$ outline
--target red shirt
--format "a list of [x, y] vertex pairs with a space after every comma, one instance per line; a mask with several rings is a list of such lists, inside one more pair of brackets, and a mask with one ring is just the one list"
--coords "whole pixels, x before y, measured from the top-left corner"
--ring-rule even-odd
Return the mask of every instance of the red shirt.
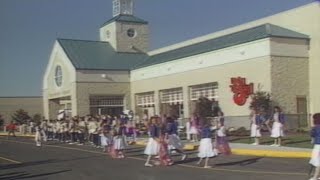
[[16, 125], [14, 124], [11, 124], [7, 125], [6, 129], [7, 127], [7, 130], [15, 130], [16, 129]]

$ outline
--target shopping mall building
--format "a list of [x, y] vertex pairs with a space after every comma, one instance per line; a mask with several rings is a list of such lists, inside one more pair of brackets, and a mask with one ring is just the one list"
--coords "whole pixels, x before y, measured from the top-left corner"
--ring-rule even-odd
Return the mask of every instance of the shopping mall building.
[[116, 114], [127, 109], [131, 109], [139, 114], [146, 112], [150, 115], [159, 114], [167, 114], [176, 115], [182, 118], [189, 118], [195, 110], [195, 102], [201, 97], [206, 97], [213, 101], [221, 107], [230, 121], [241, 123], [248, 121], [249, 107], [251, 99], [250, 95], [259, 90], [271, 93], [273, 102], [281, 106], [286, 114], [312, 114], [320, 111], [320, 2], [315, 2], [277, 14], [204, 36], [152, 51], [148, 51], [150, 34], [147, 21], [134, 16], [132, 0], [113, 0], [113, 18], [103, 24], [100, 30], [100, 41], [91, 41], [67, 39], [56, 39], [43, 81], [43, 91], [44, 113], [47, 118], [56, 118], [59, 111], [64, 110], [73, 116], [91, 114]]

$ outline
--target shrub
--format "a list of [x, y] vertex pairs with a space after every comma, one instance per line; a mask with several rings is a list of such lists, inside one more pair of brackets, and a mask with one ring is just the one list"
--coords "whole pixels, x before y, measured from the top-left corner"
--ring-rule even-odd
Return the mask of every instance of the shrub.
[[16, 111], [12, 116], [12, 120], [16, 121], [16, 123], [20, 124], [27, 123], [27, 121], [31, 119], [27, 112], [22, 109], [20, 109]]

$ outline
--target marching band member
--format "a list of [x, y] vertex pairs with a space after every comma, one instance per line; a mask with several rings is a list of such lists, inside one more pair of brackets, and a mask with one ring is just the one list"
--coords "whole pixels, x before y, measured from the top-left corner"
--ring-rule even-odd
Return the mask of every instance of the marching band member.
[[77, 126], [78, 134], [79, 145], [84, 145], [85, 138], [86, 124], [84, 120], [84, 118], [80, 118], [80, 120]]
[[48, 124], [47, 133], [48, 131], [47, 137], [48, 135], [48, 141], [54, 140], [53, 139], [53, 120], [49, 120]]
[[42, 129], [41, 124], [39, 121], [37, 124], [36, 122], [35, 131], [35, 138], [36, 146], [41, 147], [42, 145], [42, 139], [43, 141], [42, 136]]
[[41, 123], [41, 134], [43, 138], [44, 141], [47, 141], [47, 133], [48, 127], [47, 120], [43, 120]]
[[69, 123], [68, 125], [68, 129], [70, 136], [70, 143], [68, 144], [74, 144], [76, 141], [76, 124], [75, 120], [76, 122], [75, 118], [72, 118]]

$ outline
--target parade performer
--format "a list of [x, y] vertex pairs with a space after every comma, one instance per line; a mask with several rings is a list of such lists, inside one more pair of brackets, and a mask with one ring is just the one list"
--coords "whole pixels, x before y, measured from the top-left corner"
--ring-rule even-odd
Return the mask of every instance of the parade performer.
[[126, 134], [128, 138], [127, 139], [129, 140], [129, 144], [134, 144], [136, 142], [136, 138], [137, 134], [136, 132], [135, 123], [132, 121], [128, 121], [127, 125], [126, 126]]
[[190, 125], [190, 132], [189, 132], [191, 136], [192, 142], [196, 142], [198, 141], [199, 129], [200, 119], [198, 115], [194, 114], [195, 115], [191, 118]]
[[48, 124], [46, 125], [48, 125], [47, 130], [48, 132], [47, 137], [48, 139], [46, 140], [50, 141], [53, 140], [54, 136], [53, 138], [53, 120], [49, 120]]
[[44, 141], [47, 141], [48, 128], [48, 124], [47, 120], [43, 120], [41, 123], [41, 133]]
[[276, 106], [275, 108], [274, 106], [274, 113], [272, 117], [273, 119], [272, 118], [273, 123], [271, 133], [271, 137], [274, 138], [274, 144], [270, 145], [273, 146], [281, 146], [281, 138], [284, 137], [284, 130], [283, 130], [285, 122], [285, 118], [283, 113], [281, 111], [280, 107]]
[[254, 140], [255, 142], [251, 145], [259, 145], [260, 143], [261, 131], [261, 127], [262, 119], [260, 114], [258, 110], [256, 110], [252, 109], [250, 116], [251, 126], [251, 134], [250, 136], [255, 139]]
[[152, 157], [155, 156], [157, 156], [159, 153], [160, 148], [159, 139], [160, 135], [159, 128], [157, 125], [157, 117], [151, 117], [149, 124], [149, 128], [148, 126], [150, 136], [148, 140], [148, 142], [144, 152], [144, 154], [148, 155], [147, 162], [146, 160], [145, 166], [148, 167], [153, 167], [153, 166], [150, 162]]
[[117, 124], [115, 128], [115, 133], [113, 139], [113, 147], [116, 152], [117, 156], [117, 158], [124, 158], [124, 149], [126, 148], [125, 135], [125, 125], [120, 121], [122, 120], [118, 120]]
[[312, 143], [313, 141], [314, 147], [312, 153], [311, 159], [309, 163], [314, 167], [315, 167], [315, 171], [313, 177], [309, 180], [316, 180], [319, 178], [320, 168], [320, 113], [317, 113], [313, 115], [314, 126], [311, 131]]
[[225, 123], [224, 114], [222, 111], [218, 111], [218, 115], [216, 121], [217, 125], [216, 138], [216, 148], [217, 148], [219, 153], [221, 153], [225, 155], [229, 155], [231, 154], [231, 150], [229, 145], [226, 133]]
[[110, 130], [109, 126], [105, 120], [102, 125], [102, 129], [100, 137], [101, 139], [101, 145], [103, 148], [103, 152], [107, 152], [108, 151], [109, 153], [109, 147], [110, 143], [109, 136]]
[[203, 128], [202, 126], [201, 135], [201, 139], [198, 151], [199, 151], [198, 156], [200, 158], [198, 162], [196, 163], [199, 165], [201, 165], [202, 160], [205, 159], [205, 163], [204, 168], [210, 168], [212, 167], [208, 165], [209, 161], [209, 159], [215, 156], [217, 156], [217, 154], [216, 150], [214, 150], [212, 142], [212, 135], [211, 128], [211, 124], [208, 120], [206, 123], [205, 121]]
[[76, 117], [72, 118], [68, 125], [68, 130], [70, 134], [70, 141], [72, 141], [68, 144], [74, 144], [76, 141], [76, 120], [75, 118]]
[[86, 124], [84, 120], [84, 118], [80, 118], [80, 120], [77, 126], [78, 134], [79, 145], [84, 145], [85, 139]]
[[159, 164], [164, 166], [168, 166], [173, 165], [174, 162], [173, 161], [170, 156], [169, 151], [169, 145], [167, 140], [168, 138], [168, 134], [166, 133], [167, 129], [165, 128], [167, 128], [165, 123], [161, 123], [164, 122], [168, 122], [166, 121], [158, 120], [161, 122], [157, 122], [162, 125], [160, 125], [160, 133], [159, 142], [160, 146], [159, 151]]
[[173, 118], [169, 117], [166, 120], [166, 135], [168, 139], [168, 147], [170, 152], [174, 150], [182, 155], [182, 159], [180, 160], [184, 161], [187, 157], [187, 155], [188, 154], [184, 153], [183, 148], [184, 145], [182, 143], [179, 136], [178, 135], [178, 128], [176, 123], [175, 123]]
[[35, 138], [36, 146], [41, 147], [42, 145], [42, 139], [43, 141], [42, 134], [42, 130], [43, 132], [41, 125], [41, 124], [42, 123], [38, 122], [35, 127]]

